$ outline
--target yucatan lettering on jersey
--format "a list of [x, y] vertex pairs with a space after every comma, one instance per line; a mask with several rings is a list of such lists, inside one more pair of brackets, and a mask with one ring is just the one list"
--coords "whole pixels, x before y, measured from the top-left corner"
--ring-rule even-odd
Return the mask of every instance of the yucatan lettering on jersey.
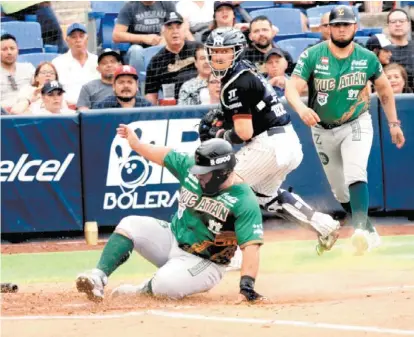
[[309, 105], [319, 116], [322, 122], [326, 124], [340, 125], [353, 120], [369, 109], [370, 97], [365, 94], [366, 88], [368, 81], [375, 81], [382, 73], [382, 68], [376, 55], [362, 46], [355, 44], [351, 55], [343, 59], [339, 59], [334, 56], [330, 50], [328, 42], [322, 42], [307, 49], [306, 53], [302, 53], [296, 66], [293, 72], [293, 76], [298, 76], [305, 80], [308, 84], [309, 90]]

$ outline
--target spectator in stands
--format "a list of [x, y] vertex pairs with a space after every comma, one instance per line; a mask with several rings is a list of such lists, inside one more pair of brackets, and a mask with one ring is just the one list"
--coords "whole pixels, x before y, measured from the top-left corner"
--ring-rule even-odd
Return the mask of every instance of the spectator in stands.
[[28, 63], [21, 63], [17, 62], [18, 50], [16, 39], [12, 34], [3, 34], [1, 37], [1, 58], [0, 81], [0, 106], [7, 110], [8, 110], [17, 102], [19, 94], [19, 90], [25, 86], [29, 86], [35, 70], [32, 64]]
[[323, 41], [330, 40], [330, 36], [329, 19], [330, 12], [326, 12], [328, 13], [324, 13], [321, 17], [320, 26], [321, 37], [321, 41]]
[[391, 41], [383, 34], [375, 34], [370, 37], [366, 43], [366, 48], [375, 53], [377, 56], [380, 62], [383, 66], [390, 64], [391, 60], [392, 52], [393, 47]]
[[127, 65], [121, 65], [116, 68], [114, 75], [113, 89], [114, 95], [112, 95], [99, 102], [95, 103], [92, 108], [94, 109], [117, 108], [130, 108], [151, 106], [151, 104], [139, 94], [139, 87], [137, 71], [134, 67]]
[[196, 41], [201, 41], [202, 33], [206, 31], [209, 27], [213, 20], [214, 12], [214, 0], [197, 1], [185, 0], [180, 0], [176, 5], [177, 12], [181, 14], [185, 21], [189, 22], [189, 27], [190, 31], [193, 35]]
[[239, 29], [244, 32], [247, 32], [249, 28], [249, 23], [236, 23], [235, 7], [235, 3], [231, 1], [214, 1], [214, 12], [213, 21], [208, 30], [203, 33], [201, 38], [203, 43], [212, 31], [217, 28], [226, 27], [233, 27]]
[[25, 21], [25, 15], [36, 15], [36, 20], [40, 25], [41, 27], [43, 43], [49, 45], [57, 45], [59, 53], [65, 53], [68, 49], [68, 48], [63, 38], [63, 34], [57, 18], [53, 10], [51, 1], [3, 1], [1, 5], [2, 11], [2, 17], [5, 13], [9, 17], [21, 21]]
[[121, 8], [113, 33], [113, 41], [117, 43], [126, 42], [132, 44], [127, 53], [127, 62], [139, 72], [144, 70], [144, 62], [143, 49], [151, 46], [155, 46], [163, 43], [161, 32], [162, 26], [165, 22], [167, 17], [170, 13], [175, 11], [175, 6], [173, 2], [165, 1], [129, 1]]
[[[41, 91], [45, 83], [52, 81], [58, 81], [59, 79], [56, 69], [51, 62], [43, 62], [38, 65], [35, 71], [33, 80], [31, 85], [23, 87], [20, 91], [17, 102], [11, 109], [11, 114], [37, 114], [41, 108], [42, 104], [42, 98]], [[63, 102], [63, 108], [66, 109], [68, 108], [65, 99]]]
[[75, 108], [82, 86], [92, 80], [101, 77], [97, 69], [97, 55], [88, 52], [87, 47], [88, 37], [86, 28], [83, 24], [75, 23], [68, 27], [66, 40], [68, 44], [69, 48], [68, 52], [59, 56], [52, 60], [52, 62], [55, 66], [59, 75], [60, 82], [63, 86], [65, 90], [65, 98], [71, 108]]
[[178, 105], [198, 105], [208, 97], [207, 83], [209, 76], [211, 73], [211, 68], [208, 62], [207, 56], [203, 44], [198, 44], [195, 54], [195, 66], [198, 73], [197, 77], [191, 79], [185, 82], [181, 87], [179, 94]]
[[84, 111], [92, 108], [93, 104], [102, 101], [107, 97], [113, 95], [113, 82], [115, 70], [122, 64], [122, 60], [120, 54], [114, 50], [107, 48], [98, 56], [98, 65], [97, 70], [102, 75], [100, 79], [93, 80], [87, 83], [82, 87], [77, 104], [77, 109], [80, 111]]
[[387, 21], [391, 40], [394, 46], [392, 50], [392, 56], [391, 61], [399, 64], [405, 67], [408, 75], [408, 79], [409, 87], [414, 88], [414, 40], [408, 40], [408, 34], [410, 30], [410, 21], [406, 12], [399, 8], [397, 8], [390, 11], [387, 17]]
[[64, 99], [63, 95], [65, 91], [64, 90], [62, 84], [54, 80], [55, 81], [46, 82], [44, 86], [42, 87], [41, 91], [42, 99], [42, 103], [40, 109], [36, 111], [36, 115], [66, 114], [71, 114], [76, 112], [64, 107]]
[[164, 98], [173, 98], [178, 99], [180, 89], [182, 84], [193, 77], [197, 76], [197, 72], [195, 66], [195, 51], [198, 43], [191, 41], [185, 41], [185, 30], [183, 26], [183, 19], [180, 14], [176, 12], [171, 12], [164, 25], [163, 29], [166, 42], [166, 46], [159, 51], [151, 60], [148, 66], [146, 75], [145, 92], [147, 100], [156, 106], [158, 103], [158, 95], [160, 90], [163, 90], [163, 94]]
[[268, 75], [268, 79], [269, 83], [273, 86], [279, 96], [284, 96], [285, 92], [285, 83], [289, 78], [286, 74], [286, 72], [288, 65], [284, 52], [279, 48], [276, 47], [271, 49], [265, 56], [265, 64], [266, 72]]
[[221, 84], [221, 80], [217, 78], [211, 73], [209, 76], [208, 81], [208, 91], [209, 95], [208, 96], [208, 100], [204, 101], [202, 101], [202, 104], [219, 104], [220, 102]]
[[394, 93], [396, 94], [401, 93], [412, 93], [413, 91], [408, 85], [408, 78], [407, 73], [403, 66], [400, 65], [395, 63], [391, 63], [384, 68], [384, 71], [390, 83]]
[[250, 47], [246, 50], [245, 54], [245, 58], [255, 64], [262, 74], [266, 72], [264, 64], [265, 60], [265, 55], [268, 51], [272, 49], [273, 45], [273, 39], [276, 34], [276, 32], [272, 25], [271, 21], [265, 16], [259, 16], [250, 21], [250, 32], [249, 37], [252, 42]]

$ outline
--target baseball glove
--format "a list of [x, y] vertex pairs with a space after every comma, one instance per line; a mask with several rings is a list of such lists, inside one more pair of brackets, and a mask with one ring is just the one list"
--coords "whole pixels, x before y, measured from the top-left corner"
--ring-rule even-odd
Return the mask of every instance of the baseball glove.
[[215, 138], [218, 131], [223, 128], [224, 121], [224, 117], [223, 112], [219, 109], [212, 109], [205, 114], [201, 120], [199, 126], [199, 131], [200, 139], [202, 142], [212, 138]]

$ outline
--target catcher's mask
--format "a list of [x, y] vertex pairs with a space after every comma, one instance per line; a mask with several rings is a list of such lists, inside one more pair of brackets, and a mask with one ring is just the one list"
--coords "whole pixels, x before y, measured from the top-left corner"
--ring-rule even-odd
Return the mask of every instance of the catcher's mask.
[[218, 28], [212, 31], [205, 42], [205, 49], [212, 72], [215, 77], [220, 78], [226, 75], [227, 71], [235, 66], [246, 46], [246, 39], [243, 33], [237, 29], [229, 27], [222, 28]]
[[199, 180], [204, 195], [209, 196], [214, 196], [219, 192], [221, 184], [227, 180], [227, 179], [233, 171], [236, 164], [236, 158], [232, 147], [230, 143], [222, 139], [214, 138], [204, 142], [196, 149], [195, 156], [195, 165], [190, 169], [190, 173], [196, 175]]

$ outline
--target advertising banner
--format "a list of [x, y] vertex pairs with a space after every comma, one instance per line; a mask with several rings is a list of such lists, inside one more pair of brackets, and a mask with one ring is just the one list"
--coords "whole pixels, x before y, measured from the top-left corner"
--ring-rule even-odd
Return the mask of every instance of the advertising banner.
[[168, 109], [150, 108], [119, 112], [96, 111], [81, 114], [82, 163], [85, 209], [85, 221], [97, 221], [100, 226], [116, 225], [124, 217], [130, 215], [152, 216], [160, 219], [169, 220], [177, 208], [178, 190], [178, 182], [168, 170], [146, 160], [130, 149], [126, 140], [122, 139], [116, 135], [116, 128], [121, 123], [126, 124], [133, 128], [143, 142], [174, 148], [184, 152], [193, 153], [199, 144], [198, 127], [200, 117], [208, 111], [208, 106], [198, 107], [168, 107]]
[[1, 116], [1, 155], [0, 170], [1, 192], [1, 232], [8, 233], [83, 230], [83, 217], [79, 139], [79, 128], [78, 115], [67, 117], [59, 116], [53, 117]]

